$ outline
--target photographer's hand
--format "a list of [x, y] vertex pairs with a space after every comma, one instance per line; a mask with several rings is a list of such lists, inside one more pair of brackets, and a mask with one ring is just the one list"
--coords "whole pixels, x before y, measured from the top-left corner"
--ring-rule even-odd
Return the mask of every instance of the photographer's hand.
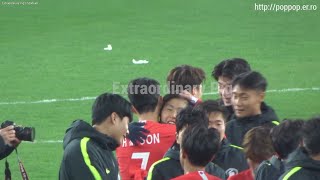
[[0, 134], [4, 141], [6, 145], [17, 147], [20, 143], [20, 140], [17, 139], [15, 133], [14, 126], [8, 126], [8, 127], [1, 129], [0, 130]]

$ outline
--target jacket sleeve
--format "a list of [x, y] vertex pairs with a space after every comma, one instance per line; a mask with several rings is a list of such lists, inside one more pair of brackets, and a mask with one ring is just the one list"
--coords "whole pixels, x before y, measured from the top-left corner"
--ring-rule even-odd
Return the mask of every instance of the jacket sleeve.
[[91, 150], [90, 143], [86, 143], [86, 148], [82, 145], [81, 147], [81, 142], [77, 142], [72, 144], [69, 144], [67, 148], [65, 149], [65, 153], [62, 162], [59, 174], [59, 179], [62, 180], [76, 179], [77, 180], [88, 180], [103, 179], [102, 173], [97, 170], [102, 168], [97, 167], [97, 161], [98, 161], [96, 157], [93, 157], [92, 153], [88, 152]]
[[160, 180], [164, 179], [159, 171], [159, 169], [156, 165], [155, 163], [154, 166], [153, 164], [149, 170], [148, 175], [146, 179], [147, 180]]
[[0, 135], [0, 160], [4, 159], [6, 157], [11, 154], [14, 149], [14, 147], [11, 147], [7, 145], [5, 145], [5, 143], [2, 137]]

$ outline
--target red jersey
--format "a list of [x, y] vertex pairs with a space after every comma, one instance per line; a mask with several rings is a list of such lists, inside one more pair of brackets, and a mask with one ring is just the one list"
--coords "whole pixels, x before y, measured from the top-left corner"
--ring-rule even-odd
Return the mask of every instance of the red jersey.
[[244, 171], [243, 171], [238, 174], [234, 175], [229, 177], [228, 180], [254, 180], [254, 179], [251, 169], [249, 169]]
[[193, 172], [183, 175], [177, 177], [172, 179], [173, 180], [221, 180], [221, 179], [215, 176], [213, 176], [203, 171], [195, 171], [197, 172]]
[[149, 121], [139, 121], [146, 123], [144, 128], [150, 131], [146, 139], [143, 143], [139, 143], [135, 147], [130, 140], [126, 139], [123, 142], [121, 146], [116, 149], [116, 154], [118, 161], [119, 165], [120, 173], [122, 180], [138, 180], [143, 179], [147, 176], [147, 172], [152, 164], [158, 160], [162, 159], [167, 150], [172, 146], [175, 141], [175, 135], [176, 129], [175, 125], [169, 124], [161, 124], [157, 122]]

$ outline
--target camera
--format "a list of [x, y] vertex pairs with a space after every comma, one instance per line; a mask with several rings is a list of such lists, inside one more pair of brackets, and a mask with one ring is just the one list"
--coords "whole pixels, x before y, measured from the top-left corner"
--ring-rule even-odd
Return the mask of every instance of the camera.
[[29, 141], [33, 142], [35, 137], [35, 128], [33, 127], [24, 127], [16, 125], [13, 121], [11, 121], [7, 120], [1, 124], [1, 128], [5, 128], [5, 127], [13, 125], [14, 127], [16, 137], [20, 140], [25, 141]]

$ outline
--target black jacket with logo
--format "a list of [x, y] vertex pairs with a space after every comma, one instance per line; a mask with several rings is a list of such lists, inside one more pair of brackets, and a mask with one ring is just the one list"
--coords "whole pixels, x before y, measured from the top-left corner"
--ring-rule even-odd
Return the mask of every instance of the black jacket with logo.
[[263, 113], [255, 116], [240, 118], [238, 118], [234, 116], [234, 119], [233, 119], [227, 123], [226, 128], [226, 135], [231, 144], [238, 146], [242, 146], [243, 139], [245, 134], [250, 130], [255, 127], [260, 126], [267, 126], [274, 127], [274, 126], [279, 124], [277, 116], [272, 108], [268, 106], [263, 102], [261, 105], [261, 112]]
[[91, 125], [86, 122], [81, 120], [77, 120], [72, 123], [70, 128], [67, 129], [66, 134], [64, 138], [63, 144], [64, 148], [64, 153], [62, 161], [60, 168], [59, 177], [60, 180], [88, 180], [92, 179], [115, 180], [119, 179], [119, 173], [118, 164], [112, 152], [120, 145], [114, 139], [95, 130]]
[[[175, 144], [165, 153], [164, 158], [154, 163], [149, 170], [147, 178], [147, 180], [169, 180], [178, 176], [180, 176], [184, 174], [184, 170], [181, 166], [179, 156], [180, 150], [179, 145]], [[226, 179], [225, 175], [224, 170], [215, 164], [211, 162], [206, 166], [205, 171], [208, 173], [222, 179]]]
[[285, 165], [286, 172], [278, 179], [282, 180], [320, 180], [320, 161], [317, 161], [310, 158], [308, 154], [305, 150], [304, 148], [298, 148], [298, 149], [289, 155], [287, 162]]
[[227, 139], [223, 139], [221, 143], [220, 148], [213, 161], [212, 162], [216, 164], [220, 167], [225, 170], [226, 176], [227, 178], [228, 176], [237, 174], [242, 171], [245, 170], [249, 169], [249, 167], [247, 163], [247, 161], [241, 147], [233, 146], [232, 143], [231, 145]]

